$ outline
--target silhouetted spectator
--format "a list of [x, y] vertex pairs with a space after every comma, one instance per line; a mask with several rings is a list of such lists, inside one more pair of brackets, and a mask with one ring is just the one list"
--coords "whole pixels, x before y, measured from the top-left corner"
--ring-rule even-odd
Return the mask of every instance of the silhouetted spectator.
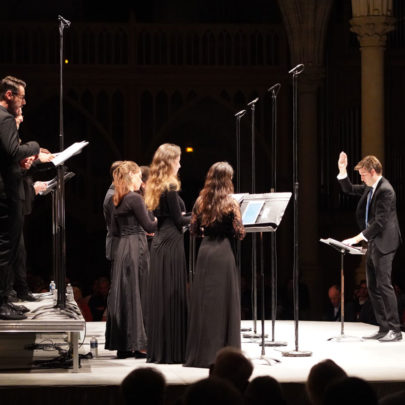
[[369, 301], [368, 290], [366, 280], [361, 280], [361, 281], [357, 289], [357, 294], [356, 294], [354, 303], [355, 307], [356, 315], [356, 319], [360, 322], [372, 324], [377, 325], [375, 317], [373, 308], [370, 299]]
[[163, 405], [165, 398], [166, 381], [163, 375], [158, 371], [150, 367], [148, 368], [138, 368], [129, 373], [124, 379], [121, 384], [121, 391], [126, 405], [142, 404], [159, 405]]
[[86, 322], [90, 322], [94, 320], [93, 319], [92, 314], [88, 305], [86, 301], [83, 299], [82, 294], [80, 287], [76, 286], [73, 286], [72, 289], [73, 289], [74, 299], [76, 302], [82, 314], [82, 315]]
[[91, 311], [93, 317], [93, 321], [101, 321], [102, 317], [107, 305], [107, 299], [110, 286], [110, 283], [107, 277], [99, 277], [95, 282], [93, 289], [93, 292], [88, 300], [88, 305]]
[[405, 391], [402, 391], [387, 395], [383, 397], [379, 400], [379, 405], [401, 405], [405, 404]]
[[232, 347], [225, 347], [217, 352], [214, 365], [211, 366], [210, 371], [210, 376], [222, 378], [231, 382], [236, 389], [243, 393], [248, 385], [249, 379], [253, 371], [253, 366], [250, 360], [245, 357], [239, 349]]
[[243, 405], [243, 399], [241, 394], [230, 382], [220, 378], [213, 378], [211, 377], [192, 384], [187, 390], [184, 396], [183, 401], [183, 405]]
[[318, 405], [322, 404], [323, 399], [324, 395], [326, 389], [329, 385], [337, 380], [347, 377], [347, 375], [344, 370], [333, 361], [328, 359], [315, 364], [310, 370], [306, 384], [306, 391], [309, 399], [312, 405]]
[[378, 403], [377, 395], [369, 383], [362, 379], [354, 377], [346, 377], [330, 384], [325, 391], [323, 405], [377, 405]]
[[[280, 298], [281, 305], [277, 309], [279, 313], [279, 319], [287, 320], [294, 319], [294, 286], [293, 279], [289, 279], [283, 287], [281, 291]], [[310, 301], [308, 289], [307, 285], [300, 280], [298, 284], [299, 314], [301, 320], [305, 320], [309, 319], [309, 315]]]
[[244, 401], [245, 405], [285, 405], [286, 403], [282, 392], [281, 387], [277, 380], [272, 377], [268, 376], [261, 376], [257, 377], [250, 382], [247, 387], [244, 396]]
[[[339, 285], [333, 284], [328, 290], [329, 304], [327, 309], [324, 315], [323, 319], [327, 321], [341, 321], [341, 291]], [[344, 307], [345, 310], [344, 315], [344, 321], [354, 322], [356, 320], [356, 316], [353, 302], [345, 302]]]

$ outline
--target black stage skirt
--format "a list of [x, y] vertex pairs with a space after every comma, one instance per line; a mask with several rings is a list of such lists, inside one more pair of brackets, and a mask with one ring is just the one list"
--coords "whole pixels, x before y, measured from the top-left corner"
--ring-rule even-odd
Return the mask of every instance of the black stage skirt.
[[146, 237], [144, 232], [140, 230], [140, 233], [122, 236], [118, 238], [113, 262], [111, 286], [108, 298], [107, 311], [106, 337], [105, 348], [110, 350], [131, 351], [138, 351], [145, 350], [147, 346], [147, 340], [144, 323], [144, 314], [142, 300], [145, 292], [143, 289], [147, 282], [149, 267], [149, 252]]
[[187, 327], [187, 297], [186, 290], [187, 274], [183, 233], [176, 227], [171, 219], [166, 219], [154, 236], [151, 247], [150, 277], [149, 278], [147, 303], [148, 313], [147, 331], [148, 337], [147, 361], [155, 363], [166, 363], [171, 364], [184, 363]]
[[226, 346], [241, 347], [240, 328], [240, 296], [239, 277], [232, 248], [228, 238], [209, 238], [205, 237], [202, 241], [198, 254], [194, 279], [191, 289], [190, 313], [185, 366], [194, 367], [208, 367], [214, 363], [217, 351]]

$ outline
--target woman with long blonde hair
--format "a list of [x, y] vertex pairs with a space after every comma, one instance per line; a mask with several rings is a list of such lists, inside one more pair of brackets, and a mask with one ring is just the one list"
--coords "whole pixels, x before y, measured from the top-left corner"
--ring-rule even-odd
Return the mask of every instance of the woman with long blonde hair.
[[149, 285], [148, 290], [148, 320], [147, 324], [148, 344], [147, 354], [148, 362], [161, 363], [183, 363], [184, 359], [187, 328], [187, 314], [186, 281], [187, 275], [183, 233], [183, 227], [189, 224], [190, 218], [185, 215], [185, 205], [178, 193], [180, 187], [179, 174], [181, 150], [179, 146], [167, 143], [160, 146], [155, 153], [150, 168], [150, 172], [145, 191], [145, 201], [148, 207], [158, 219], [158, 229], [152, 241]]
[[142, 305], [142, 295], [146, 292], [141, 289], [148, 275], [149, 267], [149, 252], [145, 232], [152, 233], [157, 229], [157, 219], [152, 220], [148, 213], [142, 196], [137, 192], [142, 182], [141, 171], [138, 165], [131, 161], [124, 161], [113, 170], [114, 188], [112, 217], [111, 224], [112, 232], [117, 240], [114, 250], [114, 256], [111, 285], [107, 305], [107, 316], [105, 348], [109, 350], [117, 350], [117, 358], [124, 358], [132, 356], [139, 357], [146, 357], [145, 353], [147, 342], [144, 320], [144, 309]]
[[233, 169], [227, 162], [217, 162], [211, 166], [206, 177], [205, 184], [193, 208], [191, 223], [191, 233], [203, 238], [198, 253], [194, 278], [191, 291], [190, 308], [190, 322], [187, 342], [185, 366], [196, 367], [208, 367], [214, 363], [217, 351], [226, 346], [240, 347], [240, 301], [239, 278], [231, 242], [236, 239], [243, 239], [245, 233], [241, 220], [241, 215], [239, 205], [231, 196], [234, 190], [232, 181]]

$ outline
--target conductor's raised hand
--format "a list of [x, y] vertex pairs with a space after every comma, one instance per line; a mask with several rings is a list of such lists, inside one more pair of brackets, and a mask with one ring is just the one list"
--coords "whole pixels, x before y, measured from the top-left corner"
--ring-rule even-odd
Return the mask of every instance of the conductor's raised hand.
[[347, 155], [346, 153], [342, 151], [339, 155], [338, 164], [338, 166], [340, 174], [347, 174], [347, 166], [348, 162]]

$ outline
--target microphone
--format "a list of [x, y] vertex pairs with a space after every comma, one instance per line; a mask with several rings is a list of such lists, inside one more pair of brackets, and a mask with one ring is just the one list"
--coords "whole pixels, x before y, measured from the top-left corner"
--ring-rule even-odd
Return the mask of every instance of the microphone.
[[259, 99], [259, 97], [256, 98], [247, 104], [249, 106], [253, 106]]
[[280, 83], [276, 83], [267, 90], [268, 92], [272, 92], [275, 96], [277, 95], [281, 87], [281, 84]]
[[234, 115], [234, 116], [238, 118], [242, 118], [246, 113], [246, 110], [242, 110], [238, 112]]
[[297, 65], [288, 72], [289, 74], [293, 73], [291, 74], [297, 75], [301, 74], [304, 70], [304, 64], [299, 64]]
[[69, 20], [67, 20], [60, 15], [58, 15], [58, 21], [62, 23], [64, 26], [69, 27], [70, 27], [71, 23]]

